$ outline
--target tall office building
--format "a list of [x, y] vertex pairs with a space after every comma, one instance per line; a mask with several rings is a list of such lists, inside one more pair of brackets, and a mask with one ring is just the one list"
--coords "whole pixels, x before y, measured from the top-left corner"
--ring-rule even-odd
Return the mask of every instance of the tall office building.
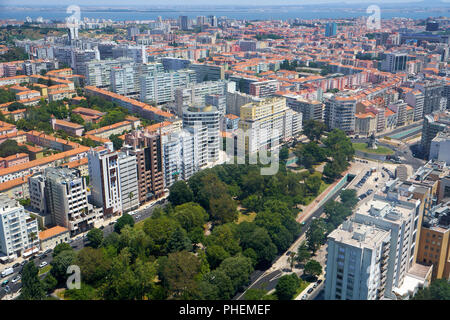
[[224, 80], [225, 78], [225, 73], [224, 68], [222, 65], [194, 63], [190, 65], [189, 69], [191, 69], [195, 71], [196, 75], [196, 80], [198, 83], [206, 81], [213, 81]]
[[[196, 126], [206, 128], [207, 128], [207, 160], [209, 163], [213, 163], [219, 160], [219, 153], [221, 141], [220, 130], [220, 114], [216, 107], [211, 106], [207, 106], [195, 107], [185, 107], [183, 110], [183, 127], [195, 128]], [[202, 128], [198, 128], [197, 130], [203, 130]]]
[[392, 52], [390, 53], [385, 53], [384, 58], [381, 63], [381, 70], [384, 71], [394, 73], [400, 71], [406, 71], [407, 53], [401, 52]]
[[332, 23], [327, 23], [325, 29], [325, 37], [329, 37], [336, 36], [337, 32], [337, 24], [334, 22], [330, 22]]
[[95, 206], [103, 207], [103, 213], [105, 218], [108, 218], [122, 214], [122, 194], [120, 186], [119, 164], [118, 157], [118, 152], [107, 149], [103, 147], [98, 147], [88, 152], [88, 161], [91, 190], [91, 200]]
[[218, 22], [216, 16], [210, 15], [209, 17], [208, 15], [209, 22], [212, 27], [216, 27], [218, 26]]
[[39, 246], [38, 229], [38, 224], [37, 219], [31, 217], [17, 201], [9, 198], [6, 194], [0, 194], [0, 252], [5, 260], [23, 255], [26, 251], [37, 250]]
[[158, 199], [164, 196], [164, 179], [162, 149], [162, 142], [161, 135], [157, 134], [152, 134], [145, 131], [134, 131], [125, 135], [125, 144], [130, 155], [135, 155], [137, 163], [137, 173], [139, 202], [142, 203], [149, 201]]
[[188, 16], [180, 16], [179, 19], [179, 25], [181, 29], [181, 30], [185, 31], [189, 30], [189, 20]]

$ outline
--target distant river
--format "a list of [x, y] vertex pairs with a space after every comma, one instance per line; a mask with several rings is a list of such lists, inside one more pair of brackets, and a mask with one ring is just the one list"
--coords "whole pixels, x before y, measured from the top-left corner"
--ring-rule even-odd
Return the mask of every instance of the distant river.
[[[172, 10], [168, 9], [164, 10], [150, 10], [145, 12], [133, 11], [122, 12], [106, 11], [99, 11], [91, 12], [81, 9], [81, 18], [110, 19], [114, 21], [147, 20], [152, 20], [160, 16], [163, 18], [177, 18], [181, 15], [186, 15], [192, 18], [199, 16], [215, 15], [217, 17], [225, 16], [229, 18], [253, 20], [259, 20], [280, 19], [284, 20], [298, 18], [302, 19], [339, 18], [348, 18], [364, 16], [368, 16], [364, 10], [360, 9], [340, 9], [320, 8], [314, 9], [286, 8], [268, 9], [270, 8], [258, 9], [231, 10], [229, 9], [189, 10], [176, 9]], [[11, 19], [24, 20], [28, 16], [34, 19], [41, 17], [45, 19], [56, 20], [62, 21], [69, 16], [64, 9], [59, 8], [25, 9], [6, 10], [0, 7], [0, 19]], [[381, 5], [381, 18], [386, 19], [397, 17], [401, 17], [417, 19], [442, 16], [449, 16], [450, 7], [445, 9], [432, 9], [420, 11], [413, 9], [394, 9], [384, 10]]]

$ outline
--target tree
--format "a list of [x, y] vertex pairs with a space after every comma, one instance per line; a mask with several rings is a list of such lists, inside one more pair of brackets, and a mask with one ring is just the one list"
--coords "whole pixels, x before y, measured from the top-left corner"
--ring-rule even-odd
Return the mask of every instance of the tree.
[[18, 300], [43, 300], [45, 297], [45, 292], [42, 284], [40, 280], [38, 275], [39, 271], [35, 265], [33, 261], [31, 261], [26, 263], [23, 269], [22, 274], [22, 290]]
[[193, 192], [184, 180], [179, 180], [174, 183], [169, 189], [169, 195], [168, 200], [175, 206], [180, 205], [187, 202], [191, 202], [193, 199]]
[[314, 196], [318, 194], [319, 191], [322, 184], [322, 181], [320, 172], [314, 172], [316, 173], [310, 175], [305, 181], [305, 183], [306, 187], [310, 194], [314, 195]]
[[233, 256], [241, 251], [241, 247], [239, 245], [239, 240], [236, 235], [234, 231], [234, 224], [226, 224], [220, 225], [215, 227], [207, 238], [207, 246], [214, 245], [220, 246], [232, 256]]
[[87, 234], [87, 238], [89, 242], [89, 245], [94, 248], [98, 248], [102, 244], [103, 238], [103, 231], [99, 229], [95, 228], [92, 228]]
[[280, 277], [276, 286], [276, 294], [279, 300], [291, 300], [294, 296], [300, 284], [300, 280], [296, 274], [292, 272], [292, 274]]
[[305, 262], [311, 258], [311, 254], [309, 251], [307, 246], [305, 242], [304, 242], [299, 246], [298, 251], [296, 258], [298, 262], [303, 263]]
[[132, 228], [134, 225], [134, 220], [132, 216], [128, 214], [123, 214], [122, 217], [120, 217], [114, 225], [114, 231], [120, 234], [120, 233], [122, 229], [125, 225], [130, 225]]
[[187, 232], [190, 232], [199, 226], [201, 229], [208, 219], [208, 215], [204, 208], [199, 205], [199, 204], [191, 202], [182, 204], [176, 207], [175, 206], [174, 217]]
[[229, 195], [225, 194], [217, 198], [212, 198], [210, 201], [210, 207], [211, 217], [219, 223], [226, 223], [235, 221], [237, 219], [238, 215], [236, 203]]
[[432, 281], [430, 285], [426, 288], [421, 288], [416, 294], [413, 298], [413, 300], [450, 300], [450, 284], [449, 280], [445, 279], [437, 279]]
[[324, 132], [325, 132], [326, 128], [325, 124], [323, 122], [314, 120], [309, 120], [304, 123], [303, 128], [303, 134], [307, 136], [310, 141], [319, 141]]
[[96, 249], [89, 247], [85, 247], [78, 252], [75, 262], [80, 268], [82, 278], [84, 282], [94, 285], [98, 282], [103, 280], [107, 275], [111, 268], [111, 260], [107, 257], [105, 249]]
[[243, 222], [237, 227], [240, 239], [241, 245], [244, 250], [251, 249], [256, 253], [256, 266], [259, 268], [263, 268], [268, 267], [275, 258], [277, 254], [277, 248], [271, 239], [267, 230], [261, 227], [257, 227], [255, 223]]
[[320, 263], [315, 260], [311, 260], [307, 262], [304, 268], [304, 273], [311, 276], [319, 276], [322, 272], [322, 267]]
[[236, 255], [236, 256], [225, 259], [221, 264], [217, 270], [221, 270], [231, 279], [233, 286], [233, 292], [235, 293], [241, 290], [244, 286], [248, 284], [250, 276], [253, 271], [252, 260], [248, 258], [241, 255]]
[[153, 218], [145, 220], [143, 229], [146, 234], [152, 239], [153, 243], [152, 253], [156, 255], [161, 255], [166, 253], [167, 244], [172, 235], [177, 229], [181, 225], [174, 219], [166, 216], [162, 216], [157, 218]]
[[326, 238], [326, 227], [325, 223], [323, 219], [319, 218], [312, 221], [309, 228], [306, 233], [306, 237], [309, 250], [311, 250], [314, 254], [324, 242]]
[[298, 159], [297, 160], [298, 164], [303, 166], [308, 169], [313, 167], [313, 165], [318, 164], [326, 160], [326, 150], [320, 147], [316, 141], [312, 141], [306, 144], [298, 144], [294, 152]]
[[255, 289], [251, 288], [246, 291], [244, 295], [244, 300], [262, 300], [265, 295], [266, 295], [268, 291], [263, 289]]
[[62, 243], [57, 244], [53, 250], [53, 258], [54, 258], [60, 254], [62, 252], [67, 250], [69, 251], [73, 251], [73, 248], [67, 243], [64, 242]]
[[183, 228], [179, 227], [177, 227], [175, 231], [172, 234], [167, 243], [167, 252], [170, 253], [186, 250], [187, 251], [191, 251], [193, 246], [191, 241], [188, 237], [186, 232]]
[[231, 299], [234, 293], [233, 289], [233, 285], [231, 279], [223, 271], [219, 270], [215, 270], [208, 273], [203, 276], [202, 281], [200, 285], [200, 290], [202, 294], [202, 299], [207, 300], [227, 300]]
[[279, 155], [279, 159], [283, 161], [288, 159], [289, 155], [289, 148], [288, 148], [285, 146], [283, 146], [280, 151]]
[[118, 134], [112, 134], [109, 136], [109, 140], [113, 143], [114, 150], [119, 150], [121, 149], [123, 145], [123, 141], [119, 136]]
[[56, 287], [58, 283], [58, 281], [49, 273], [47, 273], [47, 274], [43, 280], [42, 282], [42, 286], [44, 290], [48, 293], [52, 292]]
[[296, 258], [296, 254], [295, 252], [291, 252], [288, 259], [290, 264], [291, 271], [292, 271], [295, 264]]
[[222, 246], [216, 245], [211, 245], [207, 247], [206, 252], [207, 259], [210, 266], [213, 269], [217, 268], [222, 262], [224, 260], [230, 257], [231, 256]]
[[76, 123], [82, 125], [86, 124], [85, 123], [84, 119], [78, 114], [76, 113], [71, 113], [70, 120], [71, 122]]
[[160, 266], [159, 278], [161, 279], [163, 285], [170, 293], [173, 297], [187, 299], [196, 293], [198, 285], [196, 279], [196, 278], [200, 271], [200, 261], [195, 255], [186, 251], [180, 251], [182, 252], [170, 253], [167, 258], [163, 260]]
[[77, 254], [73, 251], [66, 250], [64, 251], [63, 251], [54, 258], [50, 264], [51, 264], [52, 268], [51, 267], [50, 273], [55, 277], [59, 284], [62, 284], [66, 282], [68, 276], [67, 271], [68, 267], [74, 263], [76, 255]]
[[358, 203], [357, 194], [356, 190], [354, 189], [345, 189], [347, 190], [343, 190], [340, 195], [341, 201], [344, 205], [344, 206], [349, 207], [353, 209], [356, 205]]

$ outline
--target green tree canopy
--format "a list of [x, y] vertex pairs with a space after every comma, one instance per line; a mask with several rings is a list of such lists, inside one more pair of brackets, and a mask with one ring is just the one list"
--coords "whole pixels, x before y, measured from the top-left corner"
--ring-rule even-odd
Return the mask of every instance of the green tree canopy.
[[300, 280], [296, 274], [294, 273], [293, 273], [288, 275], [284, 275], [280, 277], [276, 286], [276, 294], [279, 300], [291, 300], [294, 296], [300, 284]]
[[175, 206], [183, 204], [187, 202], [191, 202], [193, 199], [193, 192], [184, 180], [179, 180], [174, 183], [169, 189], [169, 195], [168, 200]]

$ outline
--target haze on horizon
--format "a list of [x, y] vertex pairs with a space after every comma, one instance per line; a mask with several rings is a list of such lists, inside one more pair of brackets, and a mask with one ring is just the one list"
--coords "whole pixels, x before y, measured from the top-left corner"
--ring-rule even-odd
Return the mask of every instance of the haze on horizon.
[[[361, 0], [276, 0], [215, 0], [212, 4], [210, 0], [172, 0], [169, 6], [166, 0], [132, 0], [125, 3], [121, 0], [98, 0], [93, 3], [92, 0], [46, 0], [44, 6], [61, 6], [70, 5], [91, 6], [95, 7], [102, 6], [112, 7], [116, 6], [121, 7], [133, 7], [137, 6], [146, 7], [158, 6], [165, 7], [173, 7], [180, 6], [184, 7], [205, 6], [211, 7], [218, 6], [283, 6], [319, 4], [337, 4], [341, 5], [346, 4], [350, 5], [367, 4], [399, 4], [406, 3], [411, 4], [416, 3], [425, 7], [431, 3], [435, 5], [440, 4], [447, 5], [450, 0]], [[37, 5], [36, 0], [0, 0], [0, 6], [23, 6], [38, 7], [43, 5], [41, 4]]]

